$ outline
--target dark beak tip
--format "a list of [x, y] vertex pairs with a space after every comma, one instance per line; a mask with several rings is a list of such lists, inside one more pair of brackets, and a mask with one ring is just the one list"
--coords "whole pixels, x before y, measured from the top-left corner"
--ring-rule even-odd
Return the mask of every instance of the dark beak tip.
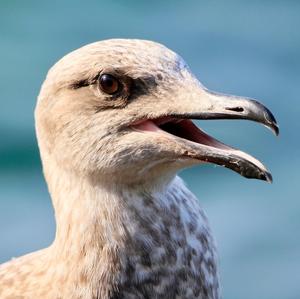
[[252, 172], [246, 174], [244, 173], [239, 173], [246, 178], [251, 179], [256, 179], [260, 180], [265, 181], [272, 184], [273, 182], [273, 178], [270, 172], [266, 171], [261, 171], [258, 173], [256, 172], [255, 174], [251, 173]]
[[279, 134], [279, 127], [275, 118], [271, 111], [267, 108], [265, 107], [264, 106], [265, 110], [264, 114], [267, 125], [268, 125], [277, 137]]
[[276, 123], [276, 127], [275, 125], [274, 129], [276, 136], [278, 136], [280, 131], [279, 128], [279, 127]]
[[261, 177], [261, 179], [268, 182], [269, 183], [273, 183], [273, 178], [270, 172], [264, 172]]
[[275, 135], [275, 136], [279, 136], [280, 131], [279, 128], [279, 127], [275, 121], [274, 123], [272, 123], [271, 129]]

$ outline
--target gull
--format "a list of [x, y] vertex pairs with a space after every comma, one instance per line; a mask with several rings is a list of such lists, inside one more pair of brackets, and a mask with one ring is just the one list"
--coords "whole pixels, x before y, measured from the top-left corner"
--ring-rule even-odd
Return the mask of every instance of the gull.
[[176, 174], [180, 170], [197, 164], [212, 163], [229, 168], [245, 177], [271, 181], [271, 175], [261, 162], [249, 155], [222, 143], [207, 134], [193, 123], [191, 119], [246, 119], [261, 123], [278, 135], [278, 127], [272, 113], [260, 103], [252, 99], [216, 93], [208, 90], [200, 83], [180, 56], [163, 45], [152, 41], [129, 39], [112, 39], [89, 44], [66, 55], [51, 68], [41, 88], [35, 112], [36, 130], [44, 174], [53, 203], [57, 228], [54, 241], [49, 247], [6, 262], [0, 266], [0, 299], [102, 299], [181, 298], [216, 299], [220, 298], [218, 271], [218, 259], [214, 239], [206, 216], [197, 199]]

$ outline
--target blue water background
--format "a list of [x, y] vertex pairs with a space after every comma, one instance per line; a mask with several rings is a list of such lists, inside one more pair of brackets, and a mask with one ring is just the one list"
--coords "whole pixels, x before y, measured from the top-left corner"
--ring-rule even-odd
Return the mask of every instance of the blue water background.
[[197, 167], [184, 171], [182, 175], [193, 192], [197, 194], [208, 215], [216, 237], [219, 248], [223, 299], [300, 299], [300, 178], [299, 169], [300, 137], [300, 103], [300, 1], [233, 1], [132, 1], [32, 1], [0, 0], [0, 7], [0, 262], [49, 245], [53, 239], [55, 229], [52, 206], [42, 174], [34, 131], [33, 111], [40, 86], [49, 67], [58, 59], [71, 50], [90, 42], [113, 37], [143, 38], [161, 42], [182, 55], [203, 84], [212, 90], [257, 98], [272, 110], [279, 121], [281, 132], [280, 138], [275, 138], [270, 131], [254, 123], [243, 121], [202, 121], [198, 124], [214, 136], [259, 158], [270, 168], [274, 178], [273, 185], [253, 180], [247, 180], [228, 170], [212, 166]]

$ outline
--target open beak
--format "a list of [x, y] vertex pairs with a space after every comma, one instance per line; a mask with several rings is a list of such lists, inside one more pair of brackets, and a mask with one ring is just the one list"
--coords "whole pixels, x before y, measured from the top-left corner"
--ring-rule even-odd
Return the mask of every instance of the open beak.
[[138, 122], [133, 125], [134, 129], [140, 131], [148, 131], [166, 134], [171, 138], [175, 138], [184, 150], [181, 155], [182, 158], [190, 158], [227, 167], [248, 178], [252, 178], [264, 180], [272, 183], [272, 177], [263, 164], [253, 157], [243, 152], [226, 145], [215, 139], [207, 134], [193, 123], [190, 119], [245, 119], [261, 123], [272, 130], [277, 136], [279, 133], [279, 129], [275, 119], [271, 112], [264, 106], [257, 101], [252, 99], [216, 93], [207, 90], [202, 87], [201, 92], [188, 98], [183, 101], [179, 100], [180, 104], [173, 106], [173, 110], [162, 114], [160, 116]]

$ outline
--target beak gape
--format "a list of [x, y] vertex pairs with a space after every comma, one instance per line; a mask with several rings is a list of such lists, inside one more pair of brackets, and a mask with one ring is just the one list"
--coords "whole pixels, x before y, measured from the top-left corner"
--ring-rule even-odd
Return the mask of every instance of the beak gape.
[[279, 135], [279, 129], [276, 120], [270, 111], [256, 100], [212, 92], [205, 89], [203, 89], [200, 98], [194, 97], [190, 98], [186, 107], [180, 107], [181, 111], [176, 110], [173, 114], [137, 123], [133, 127], [140, 131], [159, 131], [162, 133], [167, 133], [181, 143], [184, 148], [190, 148], [182, 154], [182, 158], [191, 158], [205, 162], [212, 163], [229, 168], [248, 178], [252, 178], [264, 180], [272, 183], [272, 177], [263, 164], [253, 157], [243, 152], [224, 144], [210, 136], [203, 131], [194, 124], [190, 119], [244, 119], [259, 122], [273, 131], [275, 135]]

